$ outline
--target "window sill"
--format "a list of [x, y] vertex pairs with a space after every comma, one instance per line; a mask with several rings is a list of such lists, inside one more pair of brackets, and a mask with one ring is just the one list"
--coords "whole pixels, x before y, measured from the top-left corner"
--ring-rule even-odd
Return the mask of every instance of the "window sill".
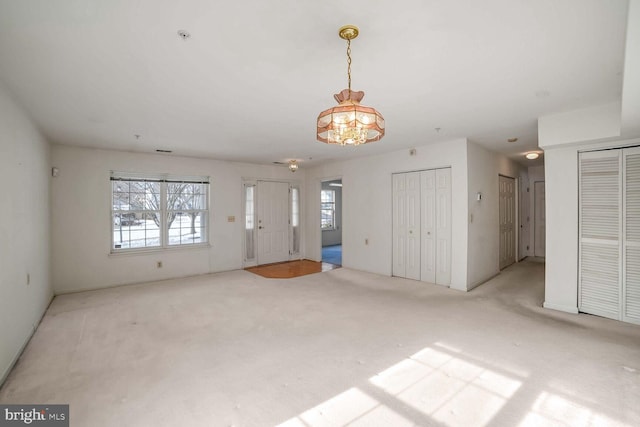
[[211, 244], [207, 243], [202, 243], [204, 244], [199, 244], [178, 246], [174, 246], [163, 248], [152, 248], [132, 249], [114, 250], [112, 249], [108, 255], [110, 257], [117, 257], [135, 255], [145, 255], [163, 253], [169, 253], [184, 250], [211, 249]]

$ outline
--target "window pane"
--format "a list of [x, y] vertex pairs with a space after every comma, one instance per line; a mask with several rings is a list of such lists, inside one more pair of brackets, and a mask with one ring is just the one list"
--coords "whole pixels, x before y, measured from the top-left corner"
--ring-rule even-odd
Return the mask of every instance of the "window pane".
[[331, 208], [330, 210], [321, 210], [321, 228], [326, 229], [330, 229], [334, 228], [334, 212]]
[[299, 191], [298, 188], [293, 188], [292, 191], [292, 226], [296, 228], [299, 224], [299, 194], [298, 196]]
[[206, 235], [204, 231], [206, 222], [206, 216], [205, 212], [192, 212], [188, 213], [167, 213], [168, 239], [168, 245], [178, 245], [202, 243], [206, 242]]
[[157, 214], [153, 214], [137, 212], [128, 212], [122, 213], [114, 214], [113, 235], [113, 239], [114, 249], [124, 249], [135, 248], [156, 247], [160, 246], [160, 231], [158, 218]]
[[321, 202], [334, 202], [335, 200], [335, 191], [333, 190], [321, 190]]
[[299, 189], [294, 187], [291, 193], [291, 205], [292, 213], [291, 211], [292, 234], [292, 241], [293, 245], [292, 250], [294, 254], [298, 254], [300, 250], [300, 222], [299, 213], [300, 209], [299, 202]]
[[255, 258], [255, 223], [254, 216], [255, 208], [254, 203], [255, 185], [246, 185], [245, 188], [245, 260], [251, 260]]
[[188, 200], [189, 196], [186, 191], [188, 186], [187, 184], [177, 183], [167, 183], [167, 209], [172, 210], [179, 211], [188, 209], [184, 204], [188, 204]]

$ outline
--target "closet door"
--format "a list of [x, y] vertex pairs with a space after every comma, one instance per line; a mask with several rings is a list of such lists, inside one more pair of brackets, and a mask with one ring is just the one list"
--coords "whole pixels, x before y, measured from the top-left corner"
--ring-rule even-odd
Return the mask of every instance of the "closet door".
[[420, 171], [421, 189], [421, 280], [432, 283], [436, 283], [436, 170]]
[[623, 234], [624, 238], [623, 249], [623, 316], [622, 320], [640, 324], [640, 148], [624, 149], [624, 154], [623, 217]]
[[405, 174], [394, 174], [392, 177], [392, 187], [393, 198], [392, 219], [393, 227], [392, 231], [393, 249], [392, 247], [393, 255], [392, 275], [399, 277], [406, 277], [406, 248], [407, 244], [406, 239], [408, 232], [406, 208], [406, 178]]
[[436, 251], [436, 278], [435, 283], [442, 285], [449, 285], [451, 280], [451, 235], [452, 231], [451, 222], [451, 168], [445, 168], [436, 170]]
[[412, 279], [420, 280], [420, 172], [393, 175], [393, 275]]
[[412, 172], [406, 174], [407, 228], [408, 234], [406, 238], [407, 244], [406, 257], [406, 273], [405, 277], [416, 280], [420, 280], [420, 238], [421, 234], [420, 213], [420, 172]]
[[615, 319], [620, 319], [621, 292], [621, 258], [620, 254], [621, 242], [622, 199], [621, 182], [621, 154], [619, 150], [581, 153], [579, 165], [579, 210], [580, 214], [579, 223], [580, 254], [579, 263], [579, 298], [578, 305], [580, 311]]

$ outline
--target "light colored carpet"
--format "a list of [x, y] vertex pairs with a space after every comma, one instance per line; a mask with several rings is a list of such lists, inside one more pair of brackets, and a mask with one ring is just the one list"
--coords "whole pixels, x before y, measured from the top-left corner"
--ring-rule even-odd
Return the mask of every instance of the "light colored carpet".
[[271, 426], [336, 426], [340, 425], [421, 426], [639, 426], [640, 421], [640, 327], [586, 315], [571, 315], [542, 309], [544, 263], [526, 262], [511, 267], [488, 283], [466, 294], [429, 284], [341, 269], [286, 280], [265, 279], [244, 270], [56, 297], [26, 351], [0, 391], [1, 403], [70, 403], [72, 426]]

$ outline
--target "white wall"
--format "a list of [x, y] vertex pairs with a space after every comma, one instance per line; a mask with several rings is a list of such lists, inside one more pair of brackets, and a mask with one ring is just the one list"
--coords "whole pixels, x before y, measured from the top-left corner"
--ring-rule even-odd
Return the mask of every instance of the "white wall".
[[[215, 272], [242, 268], [242, 178], [277, 179], [283, 181], [295, 180], [304, 186], [304, 170], [299, 170], [294, 176], [286, 167], [251, 165], [204, 159], [92, 149], [55, 145], [52, 149], [52, 164], [60, 169], [59, 176], [52, 180], [52, 196], [53, 284], [56, 293], [60, 293]], [[180, 248], [140, 254], [124, 254], [110, 255], [110, 170], [129, 172], [161, 173], [211, 176], [210, 248]], [[235, 222], [227, 222], [227, 216], [235, 216]], [[163, 267], [157, 269], [157, 261], [162, 261]], [[304, 194], [300, 195], [304, 204]], [[304, 210], [302, 216], [304, 227]]]
[[[3, 184], [2, 197], [2, 208], [0, 212], [0, 384], [2, 383], [39, 322], [53, 295], [50, 277], [49, 175], [49, 146], [26, 115], [10, 98], [4, 87], [0, 85], [0, 180]], [[31, 278], [27, 285], [27, 274]]]
[[322, 230], [322, 246], [338, 245], [342, 243], [342, 187], [329, 186], [329, 182], [322, 182], [322, 190], [331, 190], [335, 191], [335, 229], [331, 230]]
[[[389, 276], [392, 270], [392, 173], [447, 167], [452, 167], [452, 289], [467, 290], [467, 212], [468, 208], [467, 153], [467, 142], [464, 138], [441, 143], [417, 147], [415, 156], [410, 156], [409, 150], [401, 150], [380, 155], [334, 162], [307, 170], [307, 194], [306, 257], [318, 261], [321, 257], [320, 204], [320, 184], [324, 179], [342, 176], [343, 189], [343, 266]], [[335, 146], [336, 157], [346, 148]], [[385, 140], [375, 143], [384, 144]]]
[[596, 141], [619, 137], [621, 132], [621, 101], [611, 103], [540, 117], [538, 123], [539, 146], [545, 149], [549, 147], [575, 143], [579, 144], [590, 141]]
[[530, 167], [528, 168], [529, 186], [529, 191], [527, 195], [529, 199], [529, 211], [527, 214], [529, 218], [528, 226], [529, 228], [529, 242], [528, 240], [529, 251], [527, 251], [528, 256], [534, 256], [535, 252], [535, 182], [545, 181], [544, 165]]
[[[499, 174], [516, 179], [520, 178], [521, 166], [510, 160], [505, 156], [486, 149], [476, 144], [469, 142], [467, 147], [468, 171], [468, 199], [469, 213], [468, 236], [468, 290], [474, 287], [499, 273]], [[476, 195], [479, 191], [482, 195], [482, 200], [478, 203]], [[516, 234], [518, 229], [516, 223]]]
[[640, 80], [637, 75], [640, 75], [640, 0], [629, 0], [629, 6], [625, 52], [621, 118], [622, 124], [622, 134], [626, 137], [636, 136], [640, 135]]
[[578, 227], [578, 149], [573, 147], [561, 147], [545, 150], [546, 229], [546, 258], [545, 281], [545, 298], [544, 307], [569, 312], [577, 313]]

